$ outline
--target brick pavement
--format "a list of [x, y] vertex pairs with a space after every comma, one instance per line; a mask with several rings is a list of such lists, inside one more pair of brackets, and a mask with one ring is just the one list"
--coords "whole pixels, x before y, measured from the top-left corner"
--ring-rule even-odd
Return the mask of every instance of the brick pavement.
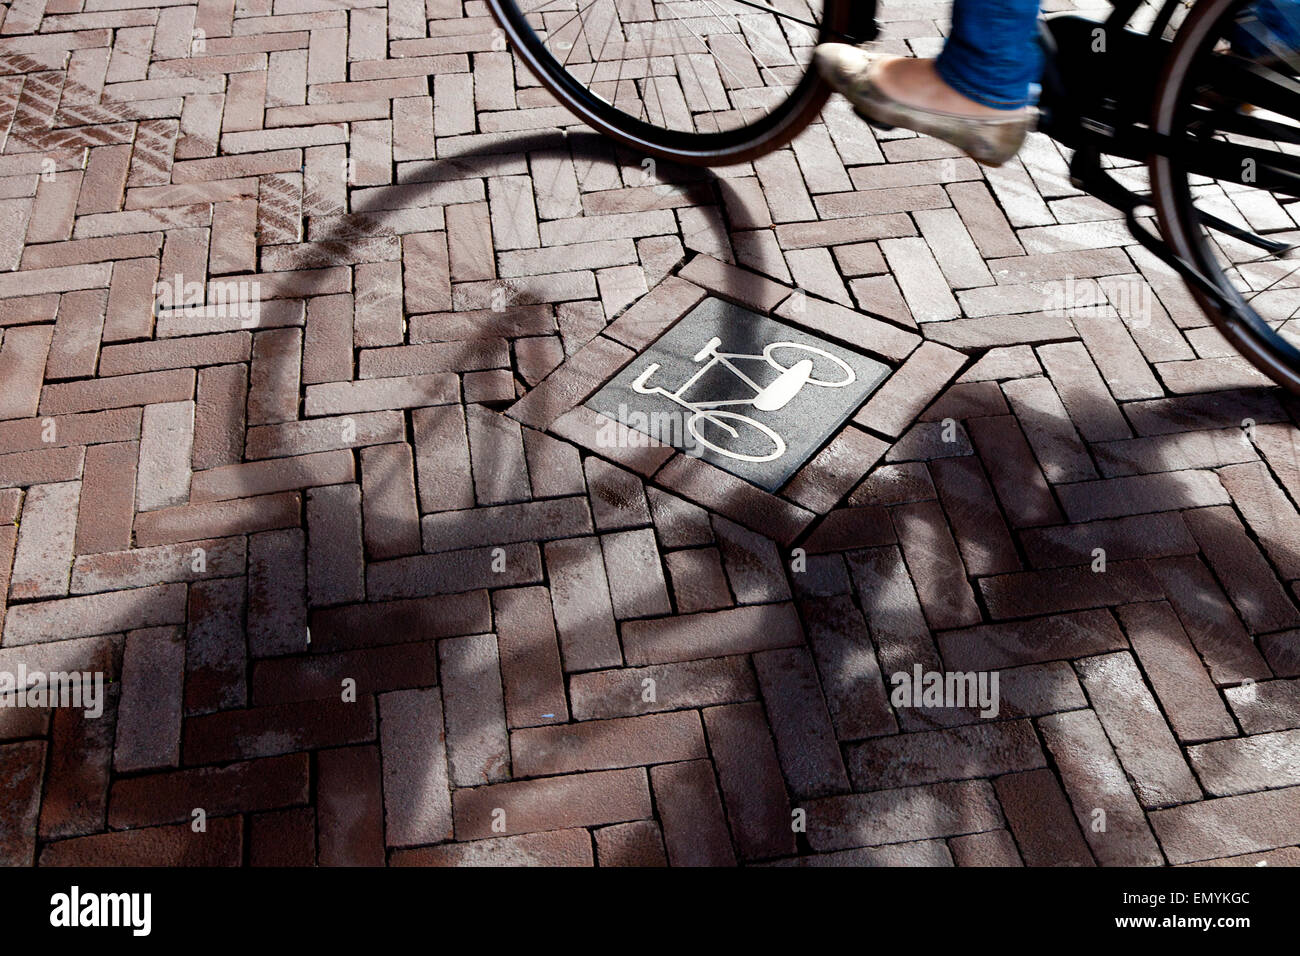
[[[1118, 865], [1300, 863], [1300, 495], [1295, 402], [1260, 383], [1114, 217], [1069, 186], [1057, 147], [1038, 138], [1003, 171], [984, 171], [933, 140], [871, 132], [836, 102], [791, 148], [717, 172], [659, 170], [674, 189], [655, 189], [637, 158], [580, 132], [494, 41], [480, 0], [213, 0], [157, 6], [126, 0], [14, 0], [0, 25], [0, 598], [0, 672], [92, 670], [110, 675], [103, 711], [0, 708], [0, 860], [6, 864]], [[705, 295], [722, 296], [876, 355], [897, 369], [850, 423], [775, 495], [662, 445], [598, 439], [603, 421], [581, 401]], [[892, 698], [895, 674], [996, 672], [997, 719]], [[897, 0], [885, 43], [933, 52], [941, 8]], [[187, 306], [185, 283], [257, 283], [257, 316]], [[173, 299], [156, 308], [154, 283], [174, 280]]]

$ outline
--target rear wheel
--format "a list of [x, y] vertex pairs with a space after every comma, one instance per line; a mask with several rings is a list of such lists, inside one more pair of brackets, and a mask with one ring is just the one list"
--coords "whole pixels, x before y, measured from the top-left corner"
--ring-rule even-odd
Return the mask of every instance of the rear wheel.
[[[1231, 345], [1273, 381], [1300, 394], [1300, 290], [1300, 260], [1289, 251], [1300, 239], [1300, 72], [1300, 8], [1290, 0], [1260, 4], [1239, 0], [1201, 0], [1181, 25], [1167, 61], [1153, 110], [1153, 132], [1173, 139], [1149, 160], [1153, 200], [1168, 247], [1203, 276], [1208, 286], [1188, 283], [1193, 295]], [[1263, 240], [1268, 246], [1246, 241], [1247, 235]]]
[[486, 0], [511, 47], [544, 86], [584, 123], [648, 156], [697, 165], [725, 165], [754, 158], [787, 142], [817, 116], [830, 91], [810, 65], [816, 43], [844, 39], [855, 0]]

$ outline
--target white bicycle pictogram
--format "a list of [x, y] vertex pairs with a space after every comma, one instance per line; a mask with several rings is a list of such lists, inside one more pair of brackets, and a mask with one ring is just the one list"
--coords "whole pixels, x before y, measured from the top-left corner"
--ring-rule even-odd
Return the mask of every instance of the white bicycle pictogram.
[[[760, 354], [719, 352], [721, 338], [713, 337], [691, 358], [694, 363], [706, 362], [674, 392], [660, 386], [648, 386], [647, 382], [662, 366], [653, 362], [633, 381], [632, 388], [639, 393], [661, 395], [691, 411], [685, 427], [700, 445], [726, 457], [749, 462], [771, 461], [781, 456], [787, 448], [783, 438], [771, 427], [739, 412], [718, 410], [726, 406], [750, 406], [760, 411], [776, 411], [788, 404], [805, 385], [832, 388], [845, 387], [857, 379], [854, 370], [841, 359], [817, 347], [786, 341], [769, 343]], [[703, 376], [720, 364], [755, 391], [749, 398], [691, 401], [683, 396]], [[760, 436], [775, 450], [765, 454], [750, 454], [725, 447], [726, 436], [745, 443], [740, 434], [741, 428], [754, 431], [749, 442]], [[780, 371], [779, 376], [764, 387], [746, 375], [733, 361], [765, 362]], [[844, 373], [840, 379], [832, 380], [812, 377], [816, 358], [826, 359]], [[784, 351], [799, 353], [805, 356], [785, 365], [777, 356]], [[715, 441], [706, 434], [706, 425], [714, 426], [722, 432]]]

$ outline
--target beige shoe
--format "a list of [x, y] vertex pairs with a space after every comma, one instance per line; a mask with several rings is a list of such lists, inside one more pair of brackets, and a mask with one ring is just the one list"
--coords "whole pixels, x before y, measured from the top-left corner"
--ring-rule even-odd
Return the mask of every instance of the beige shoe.
[[1030, 129], [1036, 125], [1036, 111], [1028, 107], [1007, 112], [1006, 117], [971, 117], [907, 105], [885, 94], [872, 78], [875, 66], [882, 60], [854, 46], [838, 43], [826, 43], [816, 47], [814, 58], [819, 72], [830, 85], [849, 99], [858, 113], [871, 121], [888, 126], [898, 126], [941, 139], [961, 149], [974, 159], [987, 166], [1000, 166], [1017, 153]]

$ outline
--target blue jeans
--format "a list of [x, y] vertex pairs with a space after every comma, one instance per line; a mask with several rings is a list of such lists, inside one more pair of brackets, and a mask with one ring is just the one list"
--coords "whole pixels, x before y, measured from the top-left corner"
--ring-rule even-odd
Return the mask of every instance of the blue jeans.
[[987, 106], [1011, 110], [1026, 106], [1030, 101], [1030, 89], [1042, 76], [1042, 52], [1037, 39], [1038, 0], [954, 0], [950, 34], [936, 62], [937, 73], [950, 86], [967, 97]]
[[[947, 84], [969, 98], [987, 106], [1011, 110], [1020, 108], [1032, 102], [1031, 91], [1042, 75], [1042, 51], [1037, 41], [1038, 0], [954, 0], [951, 32], [937, 60], [935, 69]], [[1241, 55], [1260, 56], [1283, 51], [1300, 51], [1300, 0], [1261, 0], [1253, 8], [1253, 23], [1250, 15], [1242, 16], [1242, 25], [1233, 37], [1234, 46]]]

